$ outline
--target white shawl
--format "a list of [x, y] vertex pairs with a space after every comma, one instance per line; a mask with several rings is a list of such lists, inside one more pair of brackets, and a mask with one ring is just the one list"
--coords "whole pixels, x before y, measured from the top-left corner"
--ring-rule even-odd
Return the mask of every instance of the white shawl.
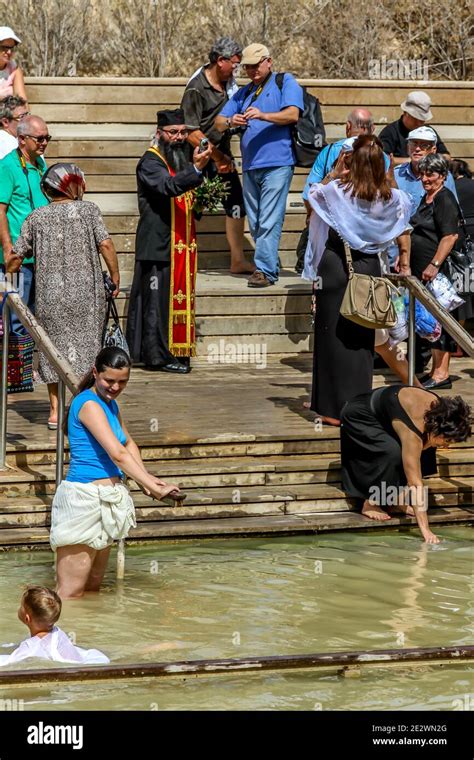
[[410, 229], [411, 203], [409, 196], [399, 189], [392, 189], [392, 198], [387, 201], [378, 200], [373, 202], [364, 201], [353, 197], [350, 190], [346, 192], [338, 181], [333, 181], [327, 185], [313, 184], [309, 194], [309, 201], [314, 212], [311, 215], [308, 244], [306, 251], [304, 269], [302, 275], [304, 279], [312, 281], [316, 279], [319, 265], [327, 240], [329, 227], [333, 228], [352, 249], [374, 256], [387, 248], [393, 240], [405, 231]]

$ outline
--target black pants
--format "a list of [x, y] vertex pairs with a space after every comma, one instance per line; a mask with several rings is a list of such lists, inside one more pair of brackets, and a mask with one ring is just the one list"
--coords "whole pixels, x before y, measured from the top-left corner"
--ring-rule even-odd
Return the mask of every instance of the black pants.
[[130, 298], [126, 335], [132, 360], [137, 363], [141, 362], [149, 366], [161, 366], [177, 360], [170, 352], [168, 346], [170, 281], [171, 269], [171, 262], [158, 262], [138, 261], [135, 265], [134, 275]]

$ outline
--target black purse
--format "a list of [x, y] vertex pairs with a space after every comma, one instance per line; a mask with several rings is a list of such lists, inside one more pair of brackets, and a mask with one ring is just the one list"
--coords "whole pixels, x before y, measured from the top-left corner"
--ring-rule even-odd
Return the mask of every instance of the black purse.
[[445, 261], [445, 266], [446, 274], [453, 284], [459, 295], [470, 295], [474, 293], [474, 243], [469, 235], [464, 217], [461, 209], [458, 203], [460, 217], [460, 221], [464, 234], [464, 239], [459, 248], [453, 248]]

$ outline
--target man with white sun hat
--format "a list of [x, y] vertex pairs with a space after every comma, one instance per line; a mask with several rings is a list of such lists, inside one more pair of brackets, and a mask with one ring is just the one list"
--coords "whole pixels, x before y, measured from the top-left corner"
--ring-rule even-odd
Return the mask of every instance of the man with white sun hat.
[[[422, 91], [411, 91], [400, 105], [402, 114], [400, 118], [384, 127], [379, 135], [385, 152], [393, 155], [395, 164], [404, 164], [409, 160], [407, 142], [409, 133], [426, 125], [427, 122], [432, 120], [433, 116], [431, 109], [432, 102], [430, 96]], [[431, 130], [436, 134], [437, 144], [435, 152], [442, 154], [445, 158], [450, 159], [449, 151], [435, 130]]]

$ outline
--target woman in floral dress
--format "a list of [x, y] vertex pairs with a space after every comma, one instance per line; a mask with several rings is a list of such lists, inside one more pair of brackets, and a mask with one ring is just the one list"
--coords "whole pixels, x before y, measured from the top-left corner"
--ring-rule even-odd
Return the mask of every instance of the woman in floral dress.
[[[100, 349], [104, 325], [106, 304], [101, 261], [98, 253], [102, 254], [115, 287], [114, 298], [119, 292], [119, 272], [116, 252], [99, 210], [94, 203], [82, 200], [86, 182], [82, 172], [75, 164], [59, 163], [49, 167], [42, 180], [42, 189], [52, 203], [32, 212], [24, 222], [20, 236], [14, 245], [14, 253], [21, 259], [32, 254], [35, 259], [35, 281], [36, 291], [35, 314], [55, 346], [80, 378], [90, 370]], [[52, 430], [58, 425], [58, 376], [44, 354], [39, 354], [39, 374], [41, 381], [47, 383], [50, 403], [48, 426]]]

